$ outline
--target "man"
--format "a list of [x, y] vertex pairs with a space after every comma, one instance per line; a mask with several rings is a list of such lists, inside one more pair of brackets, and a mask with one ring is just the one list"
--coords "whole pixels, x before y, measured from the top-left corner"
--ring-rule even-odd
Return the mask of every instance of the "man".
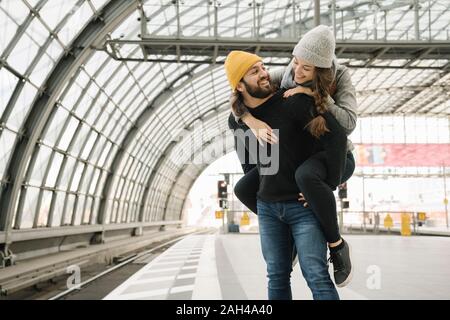
[[[265, 144], [260, 146], [254, 140], [247, 143], [240, 136], [235, 139], [238, 155], [244, 167], [249, 159], [254, 158], [260, 175], [257, 206], [262, 253], [266, 262], [269, 281], [268, 286], [268, 299], [292, 299], [290, 283], [290, 275], [292, 271], [292, 250], [295, 244], [299, 257], [300, 267], [314, 298], [335, 300], [340, 299], [328, 272], [327, 257], [327, 244], [316, 216], [309, 208], [305, 207], [297, 200], [299, 191], [294, 178], [295, 170], [314, 153], [317, 147], [317, 142], [305, 128], [312, 118], [315, 109], [313, 99], [301, 93], [284, 100], [282, 91], [275, 92], [261, 58], [253, 54], [241, 51], [231, 51], [225, 62], [225, 70], [231, 87], [237, 99], [241, 99], [252, 115], [265, 122], [278, 133], [278, 145]], [[332, 134], [327, 134], [323, 137], [328, 154], [332, 155], [334, 150], [346, 147], [346, 135], [334, 118], [324, 114]], [[228, 121], [230, 129], [235, 130], [239, 127], [231, 113]], [[269, 163], [265, 160], [264, 154], [275, 155]], [[245, 143], [245, 154], [241, 153], [240, 141]]]

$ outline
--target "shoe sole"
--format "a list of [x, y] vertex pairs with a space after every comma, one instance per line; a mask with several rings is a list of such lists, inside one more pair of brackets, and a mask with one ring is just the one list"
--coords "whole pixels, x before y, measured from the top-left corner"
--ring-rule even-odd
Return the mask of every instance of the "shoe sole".
[[[353, 262], [351, 262], [351, 268], [350, 273], [346, 280], [340, 284], [336, 284], [337, 287], [341, 288], [347, 286], [351, 281], [353, 277], [354, 266]], [[347, 244], [349, 248], [349, 253], [350, 261], [352, 261], [352, 253], [351, 245], [347, 242]]]

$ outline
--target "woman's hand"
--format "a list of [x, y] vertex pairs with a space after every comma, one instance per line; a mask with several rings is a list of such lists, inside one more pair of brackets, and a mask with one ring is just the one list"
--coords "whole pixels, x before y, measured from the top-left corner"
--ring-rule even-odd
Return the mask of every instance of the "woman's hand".
[[303, 206], [306, 207], [308, 206], [308, 203], [307, 203], [305, 198], [304, 197], [302, 193], [299, 193], [299, 197], [298, 201], [300, 202], [304, 201], [304, 202]]
[[277, 144], [278, 140], [277, 136], [273, 132], [272, 128], [264, 122], [255, 118], [251, 114], [247, 113], [242, 117], [242, 121], [249, 127], [257, 139], [261, 146], [263, 141], [264, 141], [270, 144]]
[[306, 87], [298, 86], [297, 87], [290, 89], [286, 90], [283, 95], [284, 98], [286, 98], [296, 94], [302, 93], [306, 94], [310, 96], [313, 96], [313, 92], [310, 88]]

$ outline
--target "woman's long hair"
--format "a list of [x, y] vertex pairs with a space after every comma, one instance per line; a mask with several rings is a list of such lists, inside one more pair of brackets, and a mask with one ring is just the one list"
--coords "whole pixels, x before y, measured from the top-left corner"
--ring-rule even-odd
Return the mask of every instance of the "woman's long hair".
[[314, 137], [318, 138], [325, 133], [330, 131], [326, 125], [326, 120], [320, 115], [328, 111], [327, 104], [328, 96], [332, 96], [336, 88], [333, 72], [331, 68], [323, 68], [315, 67], [315, 69], [312, 81], [312, 87], [314, 102], [315, 100], [316, 112], [319, 114], [311, 120], [306, 126], [310, 132]]

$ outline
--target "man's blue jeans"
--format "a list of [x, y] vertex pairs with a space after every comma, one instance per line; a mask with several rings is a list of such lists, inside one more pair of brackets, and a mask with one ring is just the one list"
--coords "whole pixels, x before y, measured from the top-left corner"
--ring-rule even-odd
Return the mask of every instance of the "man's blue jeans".
[[327, 263], [327, 244], [319, 223], [314, 213], [297, 201], [268, 202], [257, 199], [257, 205], [261, 245], [263, 255], [267, 265], [268, 281], [268, 300], [292, 300], [292, 295], [290, 283], [290, 277], [292, 270], [293, 239], [298, 252], [300, 268], [315, 300], [339, 300], [339, 296], [329, 274]]

